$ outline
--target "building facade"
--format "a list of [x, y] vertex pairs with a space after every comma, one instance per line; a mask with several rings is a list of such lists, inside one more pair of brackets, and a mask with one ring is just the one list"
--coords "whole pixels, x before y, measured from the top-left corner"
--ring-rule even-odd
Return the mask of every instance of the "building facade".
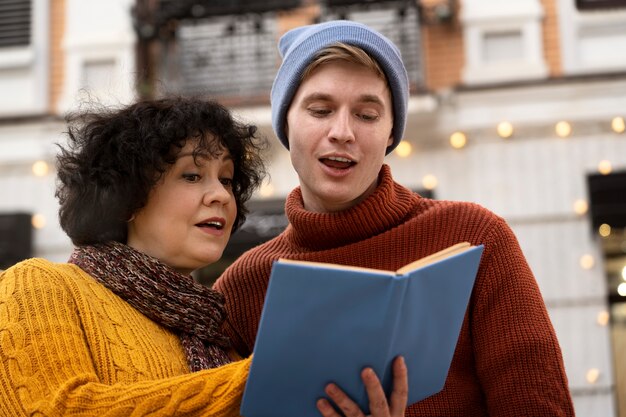
[[[268, 92], [279, 61], [275, 43], [283, 32], [298, 25], [339, 18], [362, 21], [381, 31], [398, 44], [407, 63], [412, 89], [406, 135], [402, 144], [386, 159], [399, 183], [441, 199], [474, 201], [504, 217], [514, 229], [537, 279], [560, 341], [577, 415], [595, 417], [626, 416], [626, 296], [620, 295], [626, 269], [626, 138], [626, 3], [622, 0], [393, 0], [389, 1], [297, 0], [238, 1], [217, 7], [212, 1], [133, 0], [18, 0], [0, 2], [0, 19], [18, 20], [17, 31], [0, 39], [0, 172], [0, 260], [6, 265], [26, 254], [64, 262], [72, 246], [57, 224], [54, 171], [55, 144], [63, 140], [64, 114], [93, 102], [110, 105], [171, 93], [211, 95], [232, 107], [240, 118], [258, 124], [262, 133], [272, 138]], [[273, 139], [268, 155], [270, 179], [255, 197], [253, 213], [227, 253], [229, 258], [284, 228], [281, 201], [298, 184], [286, 151]]]

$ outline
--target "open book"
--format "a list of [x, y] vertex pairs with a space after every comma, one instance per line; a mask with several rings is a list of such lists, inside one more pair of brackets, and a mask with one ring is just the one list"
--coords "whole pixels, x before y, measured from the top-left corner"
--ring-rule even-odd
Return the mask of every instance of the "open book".
[[320, 417], [315, 405], [317, 399], [325, 396], [324, 387], [330, 382], [336, 382], [365, 412], [369, 412], [368, 398], [359, 373], [366, 366], [372, 367], [381, 380], [388, 396], [392, 388], [391, 363], [396, 356], [403, 355], [408, 368], [409, 384], [409, 405], [438, 392], [443, 389], [484, 247], [461, 243], [416, 261], [396, 271], [387, 271], [322, 263], [280, 259], [274, 263], [256, 340], [253, 359], [241, 406], [241, 414], [246, 417]]

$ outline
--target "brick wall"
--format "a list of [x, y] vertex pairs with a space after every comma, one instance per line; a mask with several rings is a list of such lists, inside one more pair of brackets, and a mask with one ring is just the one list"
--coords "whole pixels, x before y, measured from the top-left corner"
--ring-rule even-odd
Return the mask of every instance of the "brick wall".
[[543, 42], [544, 54], [550, 77], [558, 77], [562, 76], [562, 70], [560, 53], [560, 42], [557, 9], [556, 0], [540, 0], [544, 10], [544, 19], [542, 23], [543, 33]]
[[58, 112], [57, 106], [63, 88], [64, 68], [64, 56], [62, 44], [65, 28], [65, 14], [66, 0], [51, 0], [50, 5], [50, 48], [49, 63], [50, 67], [49, 78], [49, 102], [48, 104], [49, 112], [55, 114]]
[[[458, 18], [461, 7], [457, 4], [455, 8], [453, 20], [449, 22], [422, 24], [422, 56], [424, 65], [425, 81], [425, 86], [428, 90], [433, 91], [453, 87], [461, 83], [461, 74], [464, 64], [464, 54], [462, 25]], [[427, 8], [435, 5], [440, 0], [422, 0], [422, 5]]]

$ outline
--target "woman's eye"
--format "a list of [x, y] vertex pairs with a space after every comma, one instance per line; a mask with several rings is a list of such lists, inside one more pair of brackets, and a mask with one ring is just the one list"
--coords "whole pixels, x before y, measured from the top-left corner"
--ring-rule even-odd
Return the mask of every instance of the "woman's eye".
[[187, 173], [186, 173], [182, 175], [183, 179], [184, 179], [189, 182], [198, 182], [200, 179], [201, 178], [199, 174]]
[[220, 181], [224, 186], [229, 188], [232, 187], [233, 183], [233, 179], [232, 178], [224, 177], [225, 178], [221, 178]]

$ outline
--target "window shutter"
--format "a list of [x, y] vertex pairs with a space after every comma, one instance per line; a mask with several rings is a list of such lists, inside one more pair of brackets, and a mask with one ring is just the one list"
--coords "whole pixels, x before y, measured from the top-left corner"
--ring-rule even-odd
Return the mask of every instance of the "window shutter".
[[31, 18], [32, 6], [30, 0], [0, 0], [0, 48], [20, 46], [26, 46], [30, 44], [31, 32]]

